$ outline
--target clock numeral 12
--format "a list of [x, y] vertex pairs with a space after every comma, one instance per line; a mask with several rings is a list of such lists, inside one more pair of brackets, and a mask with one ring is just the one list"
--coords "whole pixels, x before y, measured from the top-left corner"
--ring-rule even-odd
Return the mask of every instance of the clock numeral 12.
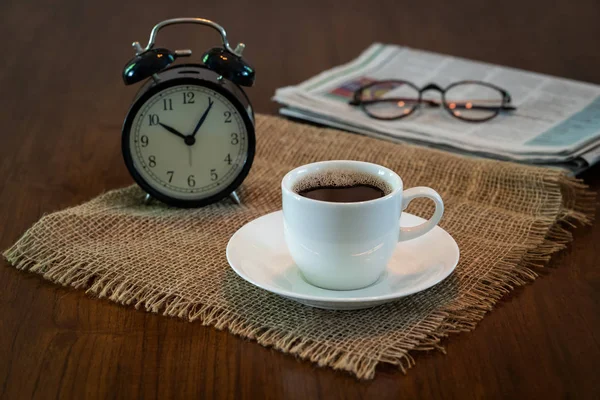
[[163, 99], [163, 107], [164, 111], [171, 111], [173, 110], [172, 105], [172, 99], [168, 98], [170, 99]]
[[160, 117], [156, 114], [150, 114], [148, 115], [149, 119], [149, 126], [158, 125], [160, 121], [159, 118]]
[[195, 94], [192, 92], [184, 92], [183, 95], [183, 104], [191, 104], [195, 103], [194, 96], [195, 98]]

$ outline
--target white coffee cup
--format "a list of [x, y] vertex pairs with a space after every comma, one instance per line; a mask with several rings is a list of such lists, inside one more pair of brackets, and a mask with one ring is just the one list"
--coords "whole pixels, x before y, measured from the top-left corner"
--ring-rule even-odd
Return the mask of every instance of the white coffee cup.
[[[282, 181], [282, 193], [285, 239], [292, 258], [308, 282], [322, 288], [338, 290], [351, 290], [368, 286], [377, 281], [384, 271], [398, 242], [416, 238], [426, 233], [436, 226], [442, 217], [444, 209], [443, 201], [437, 192], [427, 187], [415, 187], [404, 191], [402, 179], [390, 169], [372, 163], [340, 160], [319, 162], [302, 166], [287, 173]], [[293, 190], [301, 179], [330, 170], [340, 170], [372, 175], [387, 184], [389, 193], [383, 197], [367, 201], [342, 203], [316, 200], [301, 196]], [[412, 200], [419, 197], [429, 198], [435, 202], [435, 212], [427, 222], [411, 228], [399, 227], [402, 212]]]

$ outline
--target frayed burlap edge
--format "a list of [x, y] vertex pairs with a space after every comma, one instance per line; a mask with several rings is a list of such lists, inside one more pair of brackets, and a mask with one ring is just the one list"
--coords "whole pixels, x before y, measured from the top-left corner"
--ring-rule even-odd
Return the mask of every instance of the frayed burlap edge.
[[409, 351], [435, 349], [445, 352], [439, 342], [449, 334], [472, 330], [494, 304], [516, 287], [533, 281], [538, 275], [534, 270], [544, 266], [552, 254], [564, 248], [573, 239], [570, 229], [579, 224], [590, 224], [593, 218], [595, 207], [595, 195], [581, 181], [561, 175], [550, 178], [561, 190], [561, 211], [549, 230], [547, 221], [532, 227], [529, 239], [521, 246], [512, 250], [495, 268], [486, 282], [466, 294], [447, 309], [437, 311], [428, 316], [411, 334], [412, 347], [395, 348], [391, 347], [374, 356], [353, 354], [276, 329], [259, 326], [239, 315], [211, 306], [189, 302], [179, 296], [167, 295], [149, 286], [139, 287], [118, 276], [105, 275], [101, 277], [79, 264], [66, 264], [51, 254], [51, 250], [38, 248], [27, 233], [2, 255], [16, 268], [41, 274], [44, 278], [56, 283], [77, 288], [87, 288], [86, 293], [125, 305], [134, 305], [136, 309], [143, 308], [148, 311], [198, 322], [221, 329], [227, 329], [234, 334], [256, 341], [261, 344], [337, 370], [343, 370], [353, 373], [360, 379], [373, 379], [378, 362], [382, 362], [398, 366], [404, 373], [416, 363]]

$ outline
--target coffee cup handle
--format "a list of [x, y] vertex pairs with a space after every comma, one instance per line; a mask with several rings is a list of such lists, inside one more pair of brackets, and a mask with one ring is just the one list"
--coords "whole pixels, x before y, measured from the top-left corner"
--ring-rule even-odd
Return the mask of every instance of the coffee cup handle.
[[432, 217], [427, 221], [419, 225], [412, 227], [401, 227], [399, 234], [399, 241], [404, 241], [416, 238], [428, 232], [436, 226], [442, 218], [444, 210], [444, 204], [439, 194], [434, 190], [428, 187], [415, 187], [405, 190], [403, 193], [402, 211], [404, 211], [412, 200], [416, 198], [422, 197], [430, 199], [435, 203], [435, 211]]

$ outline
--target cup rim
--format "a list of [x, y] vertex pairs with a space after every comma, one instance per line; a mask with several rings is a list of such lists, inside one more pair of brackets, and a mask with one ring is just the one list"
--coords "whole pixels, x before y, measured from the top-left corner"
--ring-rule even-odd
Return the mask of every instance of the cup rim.
[[[282, 179], [281, 184], [282, 191], [294, 197], [296, 200], [316, 204], [335, 206], [355, 207], [367, 204], [372, 204], [384, 201], [396, 195], [403, 190], [403, 182], [401, 177], [394, 171], [382, 165], [368, 162], [352, 160], [326, 160], [305, 164], [297, 167], [286, 173]], [[383, 169], [397, 178], [399, 183], [391, 192], [380, 198], [355, 202], [332, 202], [313, 199], [299, 195], [299, 194], [293, 191], [288, 182], [293, 174], [297, 174], [299, 170], [309, 167], [314, 167], [328, 164], [344, 164], [365, 165]]]

